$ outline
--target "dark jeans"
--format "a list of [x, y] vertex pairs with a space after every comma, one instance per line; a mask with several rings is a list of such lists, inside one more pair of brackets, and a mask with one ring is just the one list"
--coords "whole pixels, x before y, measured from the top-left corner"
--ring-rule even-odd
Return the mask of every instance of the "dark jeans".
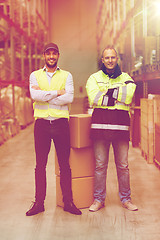
[[43, 119], [37, 119], [35, 123], [34, 130], [35, 147], [36, 157], [35, 180], [35, 200], [42, 203], [45, 199], [46, 193], [46, 167], [48, 159], [48, 155], [50, 151], [51, 144], [51, 140], [53, 140], [57, 154], [60, 171], [60, 183], [62, 191], [63, 199], [64, 202], [68, 201], [72, 201], [71, 178], [71, 171], [69, 163], [70, 147], [70, 133], [69, 128], [68, 119], [62, 118], [51, 122]]

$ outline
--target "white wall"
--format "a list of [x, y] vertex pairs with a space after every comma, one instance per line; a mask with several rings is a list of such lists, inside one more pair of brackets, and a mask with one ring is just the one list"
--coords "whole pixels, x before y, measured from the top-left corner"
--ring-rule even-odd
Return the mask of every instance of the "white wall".
[[[96, 37], [96, 28], [97, 6], [97, 0], [49, 0], [49, 13], [50, 41], [57, 43], [60, 49], [60, 54], [59, 65], [62, 69], [70, 71], [73, 75], [75, 88], [75, 97], [82, 97], [86, 95], [85, 86], [86, 82], [88, 78], [92, 73], [97, 71], [97, 60]], [[83, 91], [81, 94], [78, 88], [83, 87]]]

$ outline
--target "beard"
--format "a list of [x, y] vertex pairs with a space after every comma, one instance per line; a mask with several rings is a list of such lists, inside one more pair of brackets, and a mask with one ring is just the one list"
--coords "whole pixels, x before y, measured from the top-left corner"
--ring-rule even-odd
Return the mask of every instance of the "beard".
[[50, 68], [55, 68], [57, 65], [57, 61], [52, 64], [49, 64], [47, 61], [45, 62], [47, 67]]

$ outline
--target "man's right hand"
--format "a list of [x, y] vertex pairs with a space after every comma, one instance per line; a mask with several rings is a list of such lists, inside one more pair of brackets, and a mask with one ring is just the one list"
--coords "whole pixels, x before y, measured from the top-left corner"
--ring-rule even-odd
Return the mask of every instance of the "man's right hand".
[[66, 93], [65, 89], [61, 89], [63, 90], [57, 90], [57, 95], [60, 96], [65, 94]]

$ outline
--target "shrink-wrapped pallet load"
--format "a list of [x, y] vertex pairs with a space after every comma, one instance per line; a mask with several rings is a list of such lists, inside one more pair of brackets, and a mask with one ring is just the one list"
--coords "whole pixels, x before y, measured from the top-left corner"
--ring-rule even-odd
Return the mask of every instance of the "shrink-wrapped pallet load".
[[[0, 133], [1, 134], [0, 138], [4, 140], [4, 141], [15, 135], [20, 131], [20, 126], [21, 128], [25, 127], [32, 122], [33, 122], [33, 116], [32, 103], [30, 98], [26, 96], [26, 94], [24, 88], [18, 86], [14, 86], [14, 88], [11, 84], [1, 89], [0, 100], [1, 107], [0, 110], [0, 115], [2, 132], [1, 130]], [[0, 142], [2, 142], [1, 139]]]
[[17, 118], [19, 123], [22, 128], [31, 123], [32, 121], [33, 123], [33, 116], [32, 103], [30, 98], [26, 97], [20, 97], [19, 100], [19, 102], [17, 106], [16, 107], [16, 111], [15, 109], [16, 114], [16, 118]]
[[[2, 114], [4, 117], [5, 118], [13, 118], [13, 109], [15, 109], [15, 117], [19, 123], [22, 127], [27, 125], [33, 121], [32, 107], [32, 103], [30, 98], [26, 96], [25, 92], [24, 92], [23, 88], [16, 86], [15, 85], [13, 90], [12, 85], [10, 85], [7, 87], [2, 89], [1, 92], [1, 106]], [[14, 98], [13, 97], [13, 92], [14, 94]], [[14, 100], [14, 102], [13, 103], [13, 98]]]
[[4, 138], [4, 134], [3, 129], [1, 123], [0, 125], [0, 145], [4, 143], [5, 139]]

